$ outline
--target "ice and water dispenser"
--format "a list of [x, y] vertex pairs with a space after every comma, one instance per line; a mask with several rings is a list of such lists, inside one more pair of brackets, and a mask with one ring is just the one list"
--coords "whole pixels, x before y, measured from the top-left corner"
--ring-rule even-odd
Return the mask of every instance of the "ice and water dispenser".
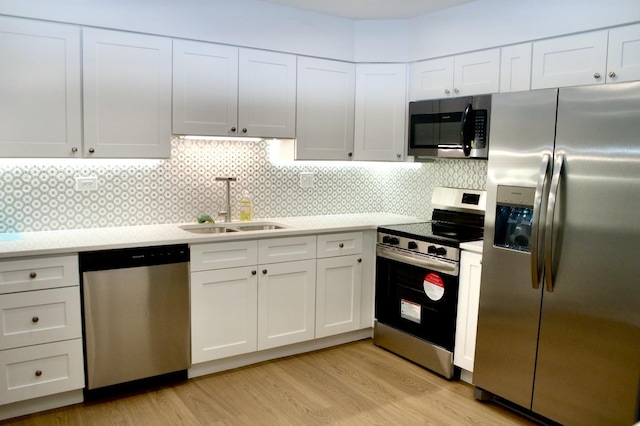
[[531, 252], [531, 240], [533, 216], [533, 208], [535, 196], [535, 188], [499, 185], [497, 189], [496, 215], [494, 241], [494, 246], [509, 249], [526, 252]]

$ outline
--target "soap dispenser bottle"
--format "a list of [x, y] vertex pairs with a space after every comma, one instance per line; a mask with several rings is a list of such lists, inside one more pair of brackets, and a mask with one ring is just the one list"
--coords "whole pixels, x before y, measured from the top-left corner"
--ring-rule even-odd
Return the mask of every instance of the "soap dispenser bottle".
[[243, 190], [243, 195], [239, 202], [238, 208], [240, 221], [249, 221], [253, 220], [253, 203], [247, 190]]

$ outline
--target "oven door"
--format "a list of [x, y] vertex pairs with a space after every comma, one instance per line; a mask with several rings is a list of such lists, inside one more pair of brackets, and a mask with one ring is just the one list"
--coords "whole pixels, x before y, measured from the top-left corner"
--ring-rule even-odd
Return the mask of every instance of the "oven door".
[[454, 342], [458, 291], [458, 263], [378, 245], [376, 267], [376, 291], [375, 314], [378, 322], [424, 340], [449, 351], [453, 351]]

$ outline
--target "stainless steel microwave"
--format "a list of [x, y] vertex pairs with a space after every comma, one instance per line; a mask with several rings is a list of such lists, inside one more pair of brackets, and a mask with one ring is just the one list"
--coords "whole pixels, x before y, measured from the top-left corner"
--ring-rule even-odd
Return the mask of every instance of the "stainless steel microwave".
[[489, 126], [491, 110], [491, 94], [478, 96], [409, 102], [408, 156], [425, 157], [464, 158], [483, 159], [488, 158], [489, 146]]

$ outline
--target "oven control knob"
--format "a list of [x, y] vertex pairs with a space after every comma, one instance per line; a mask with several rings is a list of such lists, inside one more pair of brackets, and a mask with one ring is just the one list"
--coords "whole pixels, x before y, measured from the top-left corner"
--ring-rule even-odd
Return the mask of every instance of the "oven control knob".
[[416, 242], [412, 241], [411, 240], [408, 244], [408, 249], [414, 250], [418, 248], [418, 246]]
[[382, 239], [382, 243], [386, 244], [390, 244], [391, 237], [387, 236], [384, 236]]
[[398, 238], [396, 237], [390, 237], [389, 242], [389, 244], [394, 245], [398, 245], [400, 242]]
[[427, 250], [429, 254], [435, 254], [437, 251], [437, 247], [433, 245], [430, 245]]
[[447, 252], [446, 248], [440, 247], [436, 249], [435, 254], [441, 256], [446, 256]]

